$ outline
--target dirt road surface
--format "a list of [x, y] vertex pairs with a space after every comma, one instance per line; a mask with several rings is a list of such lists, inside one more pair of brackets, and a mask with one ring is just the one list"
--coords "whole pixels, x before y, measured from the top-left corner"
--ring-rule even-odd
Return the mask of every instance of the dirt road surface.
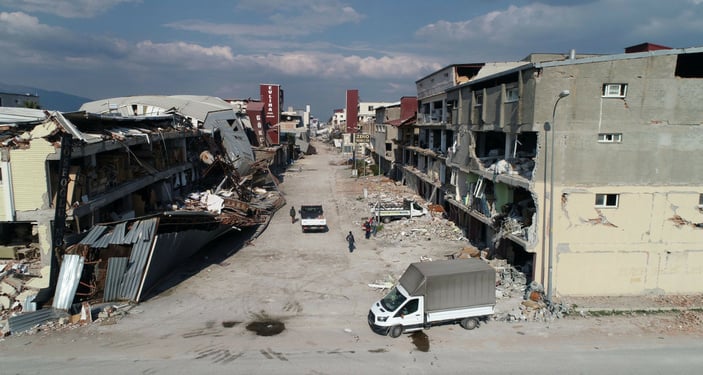
[[[276, 373], [301, 374], [404, 373], [557, 373], [626, 373], [630, 372], [655, 373], [669, 369], [673, 373], [684, 373], [703, 364], [700, 358], [702, 331], [699, 313], [646, 314], [641, 313], [606, 316], [579, 315], [548, 321], [491, 321], [470, 332], [457, 326], [444, 326], [394, 339], [373, 334], [366, 323], [370, 305], [386, 292], [368, 285], [398, 278], [408, 264], [424, 258], [441, 259], [465, 246], [465, 241], [427, 236], [381, 236], [365, 239], [359, 222], [368, 214], [368, 203], [363, 196], [381, 184], [379, 177], [352, 178], [349, 167], [340, 164], [345, 158], [323, 144], [317, 144], [318, 154], [299, 159], [280, 180], [287, 202], [260, 236], [247, 243], [251, 231], [226, 236], [195, 257], [160, 286], [147, 301], [125, 310], [125, 316], [97, 321], [85, 326], [68, 326], [8, 337], [0, 341], [0, 373], [177, 373]], [[289, 209], [304, 204], [323, 204], [330, 230], [322, 233], [302, 233], [299, 222], [291, 224]], [[640, 300], [579, 299], [580, 307], [609, 306], [644, 303]], [[499, 300], [498, 312], [516, 308], [521, 298]], [[355, 234], [357, 249], [350, 254], [344, 237], [350, 230]], [[392, 222], [384, 230], [390, 231], [408, 227], [408, 223]], [[671, 305], [660, 299], [643, 302]], [[430, 226], [443, 224], [439, 219]], [[416, 220], [435, 220], [429, 217]]]

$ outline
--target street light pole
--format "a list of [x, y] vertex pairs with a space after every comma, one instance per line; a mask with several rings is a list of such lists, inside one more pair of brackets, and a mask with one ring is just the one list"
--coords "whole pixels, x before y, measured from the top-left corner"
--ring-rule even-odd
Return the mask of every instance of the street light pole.
[[552, 302], [553, 284], [553, 231], [554, 215], [553, 211], [554, 207], [554, 180], [555, 138], [555, 117], [557, 106], [560, 100], [570, 95], [570, 90], [564, 90], [560, 92], [558, 97], [554, 104], [552, 116], [552, 121], [550, 125], [551, 139], [550, 179], [550, 190], [549, 227], [549, 241], [548, 264], [548, 280], [547, 299], [550, 303]]

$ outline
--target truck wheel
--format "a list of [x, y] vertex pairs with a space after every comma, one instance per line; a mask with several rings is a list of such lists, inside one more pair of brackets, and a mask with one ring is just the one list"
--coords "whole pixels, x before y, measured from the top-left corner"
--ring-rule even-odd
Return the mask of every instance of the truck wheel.
[[397, 337], [401, 336], [401, 335], [403, 331], [403, 327], [399, 325], [395, 325], [390, 328], [388, 335], [393, 338], [397, 338]]
[[383, 223], [390, 223], [391, 220], [390, 217], [385, 217], [382, 219]]
[[477, 327], [478, 325], [478, 320], [475, 318], [466, 318], [461, 320], [460, 324], [464, 329], [471, 330]]

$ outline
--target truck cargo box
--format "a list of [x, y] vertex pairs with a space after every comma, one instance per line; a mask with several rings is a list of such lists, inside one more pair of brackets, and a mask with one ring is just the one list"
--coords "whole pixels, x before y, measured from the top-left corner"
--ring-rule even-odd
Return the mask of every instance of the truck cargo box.
[[425, 311], [429, 312], [441, 310], [495, 304], [495, 291], [496, 273], [494, 269], [483, 260], [474, 258], [464, 259], [444, 260], [412, 263], [401, 277], [399, 283], [412, 296], [425, 296]]

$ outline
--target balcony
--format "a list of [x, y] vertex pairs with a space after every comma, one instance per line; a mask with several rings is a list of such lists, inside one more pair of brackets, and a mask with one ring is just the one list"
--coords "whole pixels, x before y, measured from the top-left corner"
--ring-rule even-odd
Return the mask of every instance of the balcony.
[[442, 118], [441, 112], [437, 112], [432, 114], [420, 113], [417, 114], [417, 125], [425, 125], [423, 126], [432, 125], [445, 125], [446, 123]]

